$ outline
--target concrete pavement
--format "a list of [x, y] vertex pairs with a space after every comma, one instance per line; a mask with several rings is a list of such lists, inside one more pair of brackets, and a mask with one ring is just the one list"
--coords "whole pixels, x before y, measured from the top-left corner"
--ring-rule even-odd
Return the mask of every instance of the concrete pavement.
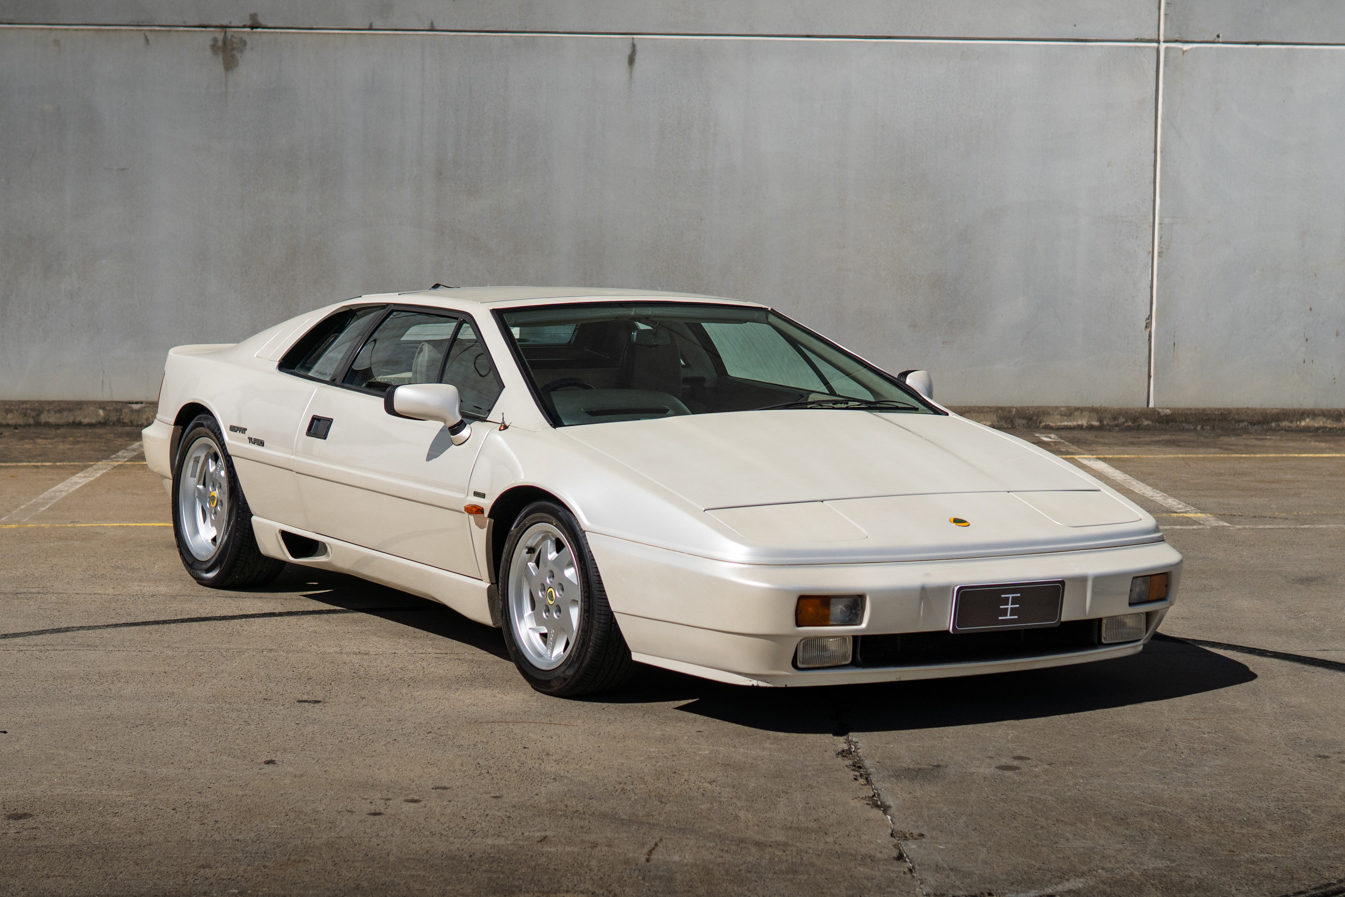
[[[0, 894], [574, 894], [695, 893], [955, 895], [988, 894], [1345, 895], [1345, 628], [1338, 585], [1345, 570], [1345, 456], [1345, 438], [1329, 434], [1059, 433], [1074, 454], [1087, 454], [1230, 525], [1209, 527], [1188, 517], [1159, 517], [1187, 561], [1181, 596], [1158, 641], [1136, 658], [1081, 667], [990, 677], [818, 690], [747, 690], [646, 669], [624, 693], [585, 701], [550, 700], [529, 690], [506, 659], [498, 634], [431, 603], [353, 579], [292, 568], [270, 588], [249, 593], [202, 590], [183, 573], [172, 543], [166, 494], [141, 462], [118, 465], [23, 523], [0, 528]], [[0, 435], [0, 517], [134, 441], [135, 430], [23, 428]], [[1211, 650], [1181, 638], [1234, 646]]]

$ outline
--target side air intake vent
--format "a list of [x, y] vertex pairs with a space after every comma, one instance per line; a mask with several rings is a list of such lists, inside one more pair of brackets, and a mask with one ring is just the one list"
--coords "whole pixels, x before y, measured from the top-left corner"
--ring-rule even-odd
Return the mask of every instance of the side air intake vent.
[[282, 530], [281, 537], [287, 552], [293, 559], [310, 559], [325, 556], [328, 550], [326, 545], [319, 541], [306, 537]]

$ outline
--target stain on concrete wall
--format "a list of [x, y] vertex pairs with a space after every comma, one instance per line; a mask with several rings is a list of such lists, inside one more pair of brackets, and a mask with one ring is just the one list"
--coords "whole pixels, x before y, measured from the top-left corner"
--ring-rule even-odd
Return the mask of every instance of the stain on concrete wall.
[[1010, 39], [1113, 40], [1155, 39], [1157, 28], [1156, 0], [941, 0], [937, 3], [884, 0], [848, 0], [842, 3], [820, 3], [815, 0], [679, 0], [675, 3], [652, 0], [325, 0], [107, 0], [0, 0], [0, 22], [39, 24], [159, 25], [188, 27], [433, 30], [437, 30], [630, 34], [893, 36]]
[[[43, 31], [0, 31], [0, 116], [25, 125], [0, 134], [7, 200], [0, 291], [10, 320], [31, 322], [39, 331], [6, 328], [4, 388], [16, 397], [132, 397], [153, 391], [164, 351], [173, 343], [237, 339], [288, 315], [361, 292], [452, 282], [574, 284], [677, 289], [741, 297], [776, 305], [894, 369], [929, 367], [949, 401], [1136, 404], [1144, 394], [1151, 171], [1151, 62], [1142, 48], [839, 42], [638, 39], [638, 77], [631, 78], [629, 38], [247, 32], [247, 62], [219, 78], [223, 52], [202, 66], [199, 32], [159, 32], [148, 48], [138, 32], [65, 31], [66, 56], [47, 53]], [[61, 342], [44, 321], [53, 302], [68, 310], [77, 346]], [[105, 384], [86, 369], [89, 355], [108, 365]]]
[[219, 58], [226, 73], [232, 71], [238, 67], [240, 57], [247, 45], [246, 40], [236, 34], [225, 31], [222, 36], [212, 38], [210, 46], [212, 54]]
[[[377, 31], [418, 11], [415, 3], [274, 6], [100, 4], [105, 16], [187, 16], [225, 10], [228, 29], [0, 29], [0, 398], [133, 399], [152, 397], [166, 349], [174, 343], [235, 340], [295, 313], [359, 293], [447, 282], [569, 284], [674, 289], [741, 297], [776, 305], [887, 367], [934, 370], [941, 398], [954, 403], [1144, 405], [1148, 388], [1157, 4], [1013, 2], [967, 26], [984, 3], [849, 5], [837, 21], [883, 34], [962, 24], [971, 39], [847, 40], [664, 37], [658, 34], [469, 34]], [[1339, 367], [1338, 232], [1345, 232], [1330, 149], [1340, 138], [1320, 109], [1339, 107], [1343, 86], [1333, 50], [1214, 46], [1167, 50], [1156, 366], [1159, 404], [1344, 406]], [[751, 22], [782, 34], [819, 25], [808, 5], [739, 3], [698, 12], [705, 29]], [[597, 26], [597, 3], [575, 0], [512, 22]], [[359, 15], [362, 32], [282, 31], [264, 27], [339, 14]], [[690, 6], [629, 5], [625, 14], [669, 26]], [[457, 27], [487, 6], [461, 1], [434, 11]], [[79, 15], [85, 4], [42, 4], [51, 20]], [[37, 8], [0, 0], [0, 18], [28, 10]], [[1196, 0], [1168, 0], [1172, 18]], [[981, 40], [986, 33], [1042, 41]]]

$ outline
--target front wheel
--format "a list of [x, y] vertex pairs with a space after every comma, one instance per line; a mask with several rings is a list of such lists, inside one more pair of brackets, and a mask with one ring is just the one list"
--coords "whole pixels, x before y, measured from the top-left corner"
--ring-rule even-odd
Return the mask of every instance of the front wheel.
[[609, 606], [600, 576], [578, 522], [568, 510], [552, 502], [537, 502], [524, 509], [506, 542], [500, 579], [503, 596], [503, 628], [507, 649], [524, 678], [537, 690], [550, 695], [571, 697], [615, 689], [628, 679], [633, 669], [630, 653]]
[[251, 525], [252, 516], [217, 422], [210, 415], [200, 415], [187, 427], [180, 443], [174, 468], [172, 505], [174, 529], [179, 554], [189, 574], [200, 584], [215, 588], [243, 588], [262, 585], [274, 579], [284, 568], [285, 562], [264, 556], [258, 547]]

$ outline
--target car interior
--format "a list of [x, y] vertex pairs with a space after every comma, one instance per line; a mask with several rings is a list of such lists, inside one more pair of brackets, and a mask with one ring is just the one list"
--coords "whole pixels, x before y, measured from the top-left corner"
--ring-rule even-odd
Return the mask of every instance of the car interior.
[[910, 396], [841, 351], [803, 330], [793, 335], [777, 322], [784, 321], [762, 309], [691, 306], [639, 309], [609, 305], [587, 311], [572, 307], [504, 313], [505, 321], [539, 393], [562, 425], [666, 417], [690, 414], [750, 410], [798, 402], [811, 396], [834, 397], [847, 396], [864, 401], [893, 395], [908, 403]]
[[[463, 417], [485, 419], [503, 388], [490, 356], [469, 320], [397, 308], [385, 316], [357, 352], [340, 379], [340, 385], [380, 394], [393, 386], [415, 383], [448, 383], [458, 388]], [[328, 381], [337, 373], [336, 368], [362, 330], [360, 323], [384, 307], [340, 312], [314, 329], [280, 362], [280, 369]]]

